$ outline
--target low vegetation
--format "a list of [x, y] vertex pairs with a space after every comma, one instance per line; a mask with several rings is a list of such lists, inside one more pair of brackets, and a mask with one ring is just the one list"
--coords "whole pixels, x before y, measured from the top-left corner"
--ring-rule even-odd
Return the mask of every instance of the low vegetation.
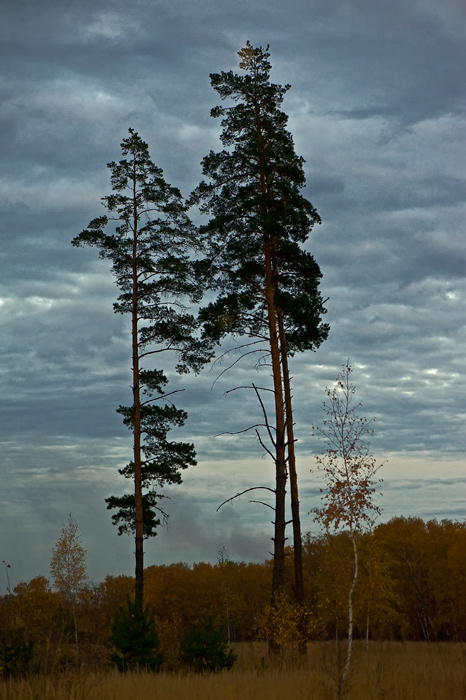
[[[293, 598], [293, 550], [288, 551], [285, 590], [275, 606], [270, 605], [271, 562], [251, 564], [231, 562], [222, 550], [217, 564], [149, 566], [145, 573], [148, 616], [141, 623], [147, 631], [148, 664], [133, 663], [131, 633], [127, 628], [128, 598], [134, 591], [134, 578], [125, 576], [108, 577], [99, 585], [84, 587], [72, 601], [41, 576], [22, 583], [0, 599], [0, 700], [124, 699], [128, 698], [232, 700], [288, 698], [291, 687], [293, 700], [333, 700], [338, 696], [347, 658], [348, 584], [351, 580], [353, 551], [348, 533], [304, 538], [305, 605], [298, 605]], [[415, 518], [397, 518], [360, 537], [360, 571], [355, 590], [352, 664], [345, 686], [345, 700], [430, 698], [455, 700], [466, 696], [466, 523], [425, 521]], [[282, 653], [274, 657], [269, 656], [270, 637]], [[126, 672], [120, 675], [113, 664], [118, 655]], [[303, 633], [308, 654], [300, 653]]]
[[[235, 645], [238, 661], [234, 669], [216, 674], [201, 675], [194, 673], [172, 674], [163, 672], [156, 675], [146, 672], [119, 674], [115, 671], [92, 673], [78, 672], [5, 681], [0, 684], [0, 700], [126, 700], [130, 697], [134, 700], [278, 700], [291, 697], [295, 700], [329, 700], [334, 698], [340, 659], [344, 659], [344, 651], [331, 642], [315, 642], [309, 645], [307, 658], [298, 661], [285, 657], [280, 664], [268, 662], [266, 644], [247, 644]], [[456, 700], [466, 696], [466, 644], [403, 642], [371, 643], [368, 654], [363, 643], [356, 643], [354, 651], [354, 663], [347, 697], [351, 700], [399, 700], [433, 698], [437, 700]]]

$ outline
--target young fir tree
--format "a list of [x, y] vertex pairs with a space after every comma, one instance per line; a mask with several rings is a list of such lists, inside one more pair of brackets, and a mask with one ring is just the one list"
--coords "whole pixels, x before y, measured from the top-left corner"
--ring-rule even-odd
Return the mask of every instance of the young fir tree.
[[160, 643], [155, 625], [153, 612], [147, 605], [143, 610], [137, 609], [136, 605], [128, 598], [126, 608], [120, 608], [113, 623], [111, 641], [117, 650], [110, 655], [109, 660], [115, 665], [118, 670], [123, 672], [142, 669], [150, 671], [158, 671], [163, 661], [163, 656], [160, 650]]
[[223, 100], [230, 100], [230, 106], [218, 106], [211, 110], [211, 116], [223, 118], [221, 140], [225, 149], [218, 153], [210, 152], [202, 162], [204, 175], [208, 177], [193, 193], [191, 201], [200, 205], [201, 211], [212, 218], [201, 230], [208, 244], [218, 298], [201, 311], [206, 337], [217, 342], [228, 333], [246, 336], [243, 353], [262, 352], [265, 343], [267, 363], [272, 367], [274, 425], [266, 424], [273, 443], [272, 454], [276, 469], [274, 541], [273, 598], [284, 583], [286, 480], [290, 475], [294, 542], [296, 597], [302, 601], [303, 589], [299, 503], [294, 448], [293, 416], [288, 358], [297, 352], [316, 349], [328, 335], [328, 326], [320, 321], [325, 311], [318, 288], [321, 272], [312, 255], [302, 248], [314, 224], [321, 222], [317, 212], [301, 192], [305, 182], [302, 158], [296, 155], [292, 137], [286, 128], [288, 117], [280, 108], [288, 87], [270, 83], [269, 51], [248, 44], [238, 52], [243, 76], [230, 71], [211, 75], [211, 84]]
[[208, 672], [214, 672], [232, 669], [237, 657], [229, 647], [228, 637], [224, 625], [209, 608], [190, 622], [187, 627], [181, 642], [181, 655], [185, 662], [195, 671], [199, 673]]
[[[167, 379], [163, 371], [154, 369], [151, 360], [167, 350], [177, 354], [177, 372], [197, 371], [211, 357], [206, 345], [193, 337], [197, 322], [183, 304], [183, 300], [199, 301], [201, 294], [199, 277], [189, 255], [196, 246], [196, 237], [179, 190], [166, 183], [162, 170], [151, 161], [148, 147], [134, 130], [130, 128], [129, 135], [121, 144], [124, 160], [109, 163], [113, 193], [102, 200], [108, 214], [92, 220], [88, 228], [72, 241], [75, 246], [91, 245], [100, 249], [100, 257], [111, 260], [120, 295], [114, 306], [115, 312], [129, 315], [132, 347], [132, 406], [120, 406], [118, 410], [133, 435], [133, 459], [120, 473], [134, 482], [134, 492], [123, 496], [113, 496], [107, 499], [108, 509], [118, 509], [111, 519], [119, 526], [119, 533], [135, 532], [135, 605], [140, 613], [143, 609], [143, 539], [156, 534], [155, 529], [160, 523], [157, 513], [164, 512], [156, 505], [161, 495], [155, 490], [158, 486], [181, 483], [181, 470], [196, 464], [194, 446], [189, 443], [170, 441], [167, 436], [170, 429], [184, 424], [188, 414], [174, 406], [169, 398], [174, 392], [166, 392]], [[107, 230], [109, 222], [118, 222], [117, 226]]]

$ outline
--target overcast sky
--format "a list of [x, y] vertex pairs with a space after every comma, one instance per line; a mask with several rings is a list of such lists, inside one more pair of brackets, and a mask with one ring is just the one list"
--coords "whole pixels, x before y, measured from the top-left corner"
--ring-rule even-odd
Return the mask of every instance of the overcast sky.
[[[130, 458], [130, 436], [115, 411], [119, 404], [130, 404], [130, 350], [127, 319], [111, 312], [117, 292], [108, 264], [98, 260], [97, 251], [71, 248], [70, 241], [95, 217], [103, 213], [100, 198], [111, 193], [107, 162], [120, 159], [120, 143], [132, 126], [149, 145], [152, 158], [186, 197], [201, 179], [200, 161], [211, 149], [220, 150], [219, 123], [208, 115], [219, 101], [209, 82], [209, 73], [237, 68], [237, 52], [246, 42], [271, 47], [272, 81], [293, 85], [284, 102], [297, 153], [306, 159], [307, 195], [324, 220], [307, 242], [322, 270], [322, 294], [327, 300], [330, 337], [316, 353], [306, 353], [292, 360], [303, 530], [317, 532], [309, 510], [319, 504], [319, 484], [309, 468], [322, 445], [312, 437], [311, 424], [319, 420], [324, 392], [349, 357], [365, 415], [377, 417], [371, 449], [383, 465], [382, 521], [397, 515], [464, 519], [466, 508], [465, 407], [465, 88], [465, 6], [462, 0], [247, 0], [136, 0], [130, 3], [119, 0], [3, 0], [0, 12], [0, 236], [0, 559], [10, 564], [11, 585], [48, 572], [51, 550], [70, 511], [77, 520], [88, 555], [89, 576], [97, 583], [108, 574], [133, 573], [133, 540], [117, 536], [103, 499], [131, 485], [116, 473]], [[223, 393], [233, 386], [254, 380], [256, 371], [246, 361], [213, 384], [224, 365], [208, 368], [199, 376], [174, 377], [172, 386], [185, 389], [176, 402], [191, 415], [182, 436], [196, 445], [199, 465], [186, 472], [183, 485], [169, 490], [170, 527], [146, 545], [146, 564], [216, 560], [222, 546], [232, 559], [263, 561], [271, 548], [270, 511], [245, 498], [215, 513], [220, 502], [253, 484], [273, 486], [273, 467], [252, 435], [213, 437], [221, 432], [242, 430], [261, 416], [253, 397], [245, 392]], [[0, 593], [5, 591], [6, 577], [0, 574]]]

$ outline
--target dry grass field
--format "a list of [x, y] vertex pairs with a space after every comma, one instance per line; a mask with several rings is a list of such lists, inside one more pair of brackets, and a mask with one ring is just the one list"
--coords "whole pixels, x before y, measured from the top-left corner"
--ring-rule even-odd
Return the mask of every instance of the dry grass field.
[[[290, 657], [274, 663], [267, 657], [264, 645], [238, 645], [235, 650], [239, 657], [234, 670], [214, 675], [133, 673], [124, 675], [112, 671], [97, 673], [70, 673], [57, 676], [37, 676], [22, 680], [0, 681], [0, 700], [129, 700], [238, 700], [334, 700], [335, 686], [343, 650], [338, 653], [335, 643], [315, 643], [310, 645], [307, 659], [297, 661]], [[350, 700], [466, 700], [466, 644], [388, 643], [372, 643], [368, 655], [363, 645], [356, 645], [350, 691], [346, 697]]]

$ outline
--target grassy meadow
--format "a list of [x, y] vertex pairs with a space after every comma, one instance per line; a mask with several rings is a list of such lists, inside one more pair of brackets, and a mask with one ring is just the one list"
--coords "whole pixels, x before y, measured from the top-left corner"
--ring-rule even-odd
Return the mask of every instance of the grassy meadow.
[[[339, 671], [344, 659], [344, 647], [329, 643], [310, 643], [307, 658], [296, 659], [291, 656], [272, 661], [267, 655], [265, 645], [256, 644], [235, 645], [238, 661], [232, 671], [209, 675], [162, 673], [158, 674], [138, 673], [119, 674], [115, 671], [101, 672], [67, 672], [54, 676], [33, 676], [26, 679], [0, 682], [0, 700], [128, 700], [248, 700], [333, 700]], [[348, 700], [466, 700], [466, 644], [407, 642], [371, 643], [368, 654], [363, 643], [356, 644]]]

